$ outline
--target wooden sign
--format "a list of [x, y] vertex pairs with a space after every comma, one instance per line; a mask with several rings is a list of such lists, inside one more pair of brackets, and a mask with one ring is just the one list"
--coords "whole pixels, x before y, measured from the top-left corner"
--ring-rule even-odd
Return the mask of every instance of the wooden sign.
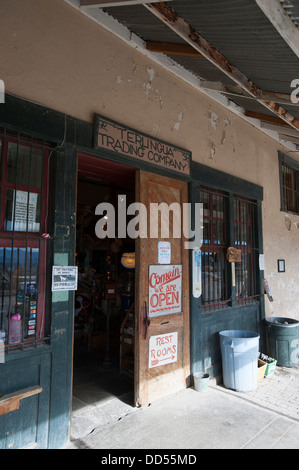
[[237, 249], [234, 247], [228, 247], [226, 256], [228, 261], [231, 262], [241, 262], [241, 250]]
[[94, 145], [95, 148], [108, 150], [124, 156], [131, 157], [147, 163], [177, 172], [181, 174], [190, 175], [191, 156], [191, 152], [179, 148], [144, 134], [96, 114], [95, 116]]
[[155, 367], [168, 364], [177, 361], [178, 337], [177, 331], [172, 333], [163, 334], [150, 337], [149, 344], [149, 368]]
[[182, 284], [182, 265], [151, 265], [149, 268], [149, 317], [156, 317], [171, 314], [182, 312], [181, 292]]

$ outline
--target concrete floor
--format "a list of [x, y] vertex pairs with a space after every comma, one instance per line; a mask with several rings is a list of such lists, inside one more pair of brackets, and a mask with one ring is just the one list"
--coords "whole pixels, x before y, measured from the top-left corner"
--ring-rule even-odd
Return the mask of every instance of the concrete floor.
[[143, 408], [133, 408], [133, 382], [125, 376], [119, 374], [117, 364], [110, 369], [104, 369], [96, 358], [87, 365], [78, 368], [74, 375], [73, 402], [73, 410], [70, 442], [63, 448], [67, 449], [124, 449], [128, 450], [187, 449], [299, 449], [299, 367], [291, 368], [277, 367], [274, 375], [259, 382], [257, 391], [242, 393], [227, 389], [222, 385], [218, 385], [214, 379], [210, 379], [208, 391], [203, 394], [190, 388]]

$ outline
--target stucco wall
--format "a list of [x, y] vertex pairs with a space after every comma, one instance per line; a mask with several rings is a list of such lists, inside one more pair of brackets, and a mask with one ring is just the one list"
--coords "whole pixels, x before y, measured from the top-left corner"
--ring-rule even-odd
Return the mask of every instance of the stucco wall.
[[[89, 122], [93, 121], [94, 113], [98, 113], [143, 132], [191, 151], [194, 160], [257, 184], [264, 186], [263, 219], [263, 231], [266, 274], [274, 299], [271, 305], [266, 298], [266, 315], [299, 317], [299, 216], [280, 212], [278, 150], [288, 152], [276, 142], [173, 75], [77, 12], [61, 0], [2, 0], [0, 4], [0, 78], [5, 82], [5, 91]], [[286, 260], [286, 273], [277, 273], [277, 261], [280, 257]], [[298, 155], [290, 154], [298, 161]]]

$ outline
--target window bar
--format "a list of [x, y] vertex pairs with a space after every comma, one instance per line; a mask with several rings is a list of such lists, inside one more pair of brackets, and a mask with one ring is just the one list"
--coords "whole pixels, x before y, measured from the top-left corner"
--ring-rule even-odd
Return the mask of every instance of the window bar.
[[[15, 212], [16, 208], [17, 190], [17, 180], [19, 152], [19, 132], [17, 135], [17, 147], [15, 169], [14, 187], [15, 185], [13, 203], [12, 220], [12, 224], [11, 231], [12, 229], [11, 247], [11, 251], [10, 274], [10, 285], [9, 290], [8, 313], [7, 332], [8, 334], [8, 352], [10, 349], [9, 345], [10, 327], [10, 322], [12, 289], [11, 290], [12, 285], [13, 265], [14, 252], [15, 240]], [[9, 142], [7, 145], [7, 157], [6, 161], [8, 166], [8, 162]], [[5, 219], [5, 225], [7, 222]], [[6, 213], [5, 216], [6, 218]]]
[[[1, 309], [0, 326], [3, 331], [4, 329], [4, 298], [5, 300], [4, 292], [4, 288], [5, 260], [5, 248], [3, 248], [3, 263], [2, 276], [3, 278], [1, 288]], [[1, 146], [1, 154], [0, 152], [1, 160], [1, 201], [3, 201], [3, 183], [4, 173], [3, 166], [5, 151], [4, 152], [5, 146], [5, 131], [4, 131], [2, 140], [1, 138], [0, 140]], [[2, 205], [0, 202], [0, 222], [1, 224], [2, 216]]]
[[[46, 147], [45, 142], [43, 139], [42, 156], [42, 162], [41, 181], [40, 206], [40, 210], [39, 223], [40, 221], [39, 230], [38, 257], [36, 272], [36, 276], [40, 275], [39, 274], [40, 268], [40, 260], [42, 255], [41, 250], [42, 246], [44, 250], [43, 256], [46, 260], [46, 252], [47, 248], [46, 239], [42, 239], [42, 230], [48, 231], [46, 225], [42, 228], [42, 217], [44, 204], [43, 203], [43, 199], [45, 167], [45, 162], [49, 160], [45, 158], [46, 154]], [[45, 299], [43, 296], [43, 301], [41, 307], [41, 312], [42, 314], [40, 318], [38, 314], [39, 308], [40, 284], [36, 278], [36, 294], [35, 299], [36, 305], [35, 322], [35, 346], [37, 347], [39, 337], [44, 336], [42, 329], [44, 323], [45, 313]], [[46, 202], [46, 212], [48, 208], [48, 199]], [[45, 284], [43, 287], [45, 292]]]
[[241, 244], [242, 254], [241, 273], [241, 285], [240, 289], [241, 295], [241, 299], [245, 304], [246, 302], [246, 297], [245, 293], [247, 288], [246, 271], [246, 240], [244, 214], [245, 216], [245, 205], [244, 201], [240, 200], [239, 205], [240, 203], [240, 211], [241, 233]]
[[243, 249], [244, 257], [242, 265], [242, 281], [243, 293], [243, 297], [242, 299], [244, 304], [246, 304], [248, 295], [247, 296], [248, 284], [248, 278], [247, 271], [248, 259], [247, 255], [248, 243], [246, 235], [246, 203], [243, 199], [241, 202], [240, 200], [241, 208], [241, 212], [242, 234], [242, 245]]
[[212, 301], [211, 296], [212, 298], [211, 289], [211, 278], [210, 273], [213, 271], [210, 271], [210, 263], [211, 247], [212, 249], [211, 245], [213, 242], [213, 213], [212, 200], [212, 196], [213, 195], [209, 194], [209, 207], [210, 213], [209, 211], [210, 221], [210, 241], [209, 239], [210, 245], [209, 249], [208, 266], [208, 303], [212, 303]]
[[[242, 249], [242, 233], [241, 214], [241, 206], [240, 201], [241, 200], [237, 199], [237, 203], [238, 211], [237, 215], [238, 219], [238, 229], [239, 227], [238, 233], [238, 237], [239, 249], [243, 250]], [[242, 283], [243, 261], [244, 257], [242, 252], [241, 256], [241, 260], [239, 273], [238, 280], [238, 286], [237, 290], [238, 300], [240, 300]]]
[[[220, 299], [221, 301], [221, 292], [219, 278], [219, 271], [220, 267], [219, 262], [219, 256], [218, 249], [214, 257], [217, 257], [217, 263], [215, 267], [216, 271], [214, 279], [214, 285], [216, 292], [216, 296], [214, 300], [219, 302]], [[219, 207], [220, 199], [218, 195], [216, 197], [216, 239], [217, 247], [219, 246], [220, 240], [219, 222], [219, 218], [220, 206]]]
[[254, 281], [255, 263], [255, 259], [254, 261], [255, 255], [255, 241], [253, 237], [254, 232], [253, 231], [254, 217], [253, 208], [253, 204], [250, 204], [250, 226], [251, 246], [251, 293], [252, 299], [254, 299], [255, 293]]
[[[25, 271], [25, 287], [26, 291], [24, 294], [24, 299], [26, 299], [27, 293], [27, 281], [29, 277], [28, 286], [28, 301], [27, 310], [28, 320], [29, 322], [30, 314], [31, 296], [30, 292], [31, 278], [32, 253], [32, 247], [28, 247], [29, 233], [28, 226], [29, 228], [29, 222], [30, 200], [30, 188], [31, 178], [32, 156], [32, 136], [31, 136], [29, 156], [29, 167], [27, 191], [27, 199], [26, 222], [26, 233], [25, 237], [26, 241]], [[22, 320], [23, 324], [22, 347], [24, 347], [25, 339], [29, 331], [26, 332], [26, 323], [28, 327], [26, 319], [26, 305], [25, 307], [25, 313]], [[29, 276], [28, 275], [28, 256], [29, 258]]]

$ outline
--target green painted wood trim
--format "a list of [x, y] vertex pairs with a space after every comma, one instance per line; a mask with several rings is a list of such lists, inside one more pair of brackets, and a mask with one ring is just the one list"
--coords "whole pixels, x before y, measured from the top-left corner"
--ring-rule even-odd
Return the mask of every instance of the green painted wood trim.
[[[74, 292], [68, 292], [68, 297], [58, 298], [52, 295], [51, 310], [51, 344], [53, 352], [51, 379], [51, 402], [49, 418], [49, 448], [53, 449], [61, 447], [69, 439], [70, 425], [72, 378], [72, 348], [73, 328]], [[75, 220], [77, 173], [77, 152], [75, 147], [69, 144], [65, 144], [64, 149], [54, 153], [52, 163], [53, 179], [51, 199], [53, 208], [51, 225], [57, 235], [53, 239], [52, 259], [50, 264], [53, 265], [54, 259], [59, 259], [59, 255], [67, 256], [69, 265], [74, 265], [75, 249]]]
[[34, 135], [36, 139], [44, 139], [55, 146], [59, 147], [67, 143], [76, 146], [77, 151], [102, 158], [146, 171], [164, 175], [185, 181], [190, 181], [190, 176], [181, 174], [166, 168], [156, 166], [144, 161], [120, 155], [116, 152], [94, 148], [94, 123], [89, 123], [72, 117], [38, 104], [30, 102], [12, 95], [6, 94], [5, 99], [5, 104], [0, 105], [0, 127], [8, 127], [12, 130], [30, 135]]
[[217, 189], [226, 192], [230, 192], [239, 196], [245, 197], [249, 199], [259, 200], [263, 200], [263, 188], [260, 186], [218, 170], [214, 169], [193, 161], [191, 164], [191, 170], [192, 180], [210, 188]]

